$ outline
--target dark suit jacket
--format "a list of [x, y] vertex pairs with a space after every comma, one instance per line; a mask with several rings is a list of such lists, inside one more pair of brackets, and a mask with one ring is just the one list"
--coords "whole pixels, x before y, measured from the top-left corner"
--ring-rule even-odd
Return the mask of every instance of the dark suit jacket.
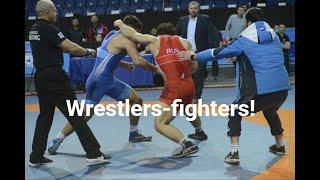
[[[219, 46], [219, 43], [221, 39], [221, 34], [219, 30], [214, 26], [209, 17], [209, 16], [201, 14], [198, 14], [196, 27], [195, 36], [195, 41], [198, 53], [199, 52], [210, 48], [214, 48]], [[184, 38], [187, 38], [187, 32], [189, 20], [189, 15], [180, 18], [177, 25], [177, 31], [178, 35]]]

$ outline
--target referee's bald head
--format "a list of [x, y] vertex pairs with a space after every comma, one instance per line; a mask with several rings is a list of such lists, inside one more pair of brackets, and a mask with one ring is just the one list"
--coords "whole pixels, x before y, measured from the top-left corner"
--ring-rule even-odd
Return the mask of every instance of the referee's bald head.
[[36, 5], [36, 13], [38, 18], [41, 17], [39, 18], [45, 19], [52, 22], [53, 20], [55, 23], [56, 19], [56, 8], [54, 4], [51, 0], [39, 0]]

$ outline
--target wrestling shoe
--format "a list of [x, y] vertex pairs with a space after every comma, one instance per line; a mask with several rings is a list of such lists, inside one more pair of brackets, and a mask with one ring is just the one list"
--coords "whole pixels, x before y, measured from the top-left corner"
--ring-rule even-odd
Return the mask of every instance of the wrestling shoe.
[[93, 164], [97, 164], [109, 162], [112, 157], [109, 155], [101, 153], [100, 155], [96, 156], [91, 156], [93, 157], [87, 156], [86, 161], [89, 163]]
[[28, 163], [29, 166], [34, 167], [49, 163], [53, 162], [52, 160], [47, 158], [43, 156], [40, 158], [30, 158], [29, 162]]
[[49, 144], [48, 149], [48, 153], [52, 155], [55, 154], [56, 154], [56, 152], [60, 145], [63, 141], [63, 139], [59, 138], [54, 138]]
[[193, 134], [189, 134], [188, 136], [189, 138], [201, 141], [207, 140], [208, 138], [204, 131], [197, 131]]
[[152, 136], [144, 136], [137, 131], [133, 131], [135, 132], [130, 132], [129, 138], [129, 142], [135, 142], [133, 143], [140, 142], [150, 141], [152, 140]]
[[179, 158], [193, 154], [199, 151], [199, 150], [198, 146], [194, 145], [191, 141], [185, 141], [183, 144], [183, 145], [180, 151], [179, 151], [175, 153], [173, 153], [172, 157], [175, 158]]
[[234, 153], [230, 152], [227, 156], [225, 156], [224, 162], [232, 165], [236, 165], [240, 164], [239, 155], [238, 151], [237, 151]]
[[282, 146], [278, 148], [275, 143], [273, 146], [272, 144], [269, 148], [269, 150], [270, 152], [275, 154], [278, 155], [282, 156], [285, 155], [285, 146]]

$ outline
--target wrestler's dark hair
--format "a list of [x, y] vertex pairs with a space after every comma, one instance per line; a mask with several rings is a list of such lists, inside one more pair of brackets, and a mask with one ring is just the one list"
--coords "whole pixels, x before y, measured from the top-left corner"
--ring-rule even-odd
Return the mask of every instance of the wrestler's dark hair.
[[136, 16], [132, 15], [126, 15], [123, 20], [123, 23], [133, 28], [138, 31], [141, 31], [143, 27], [143, 24]]
[[176, 29], [174, 25], [172, 23], [168, 22], [169, 23], [162, 23], [158, 25], [156, 29], [157, 31], [157, 33], [155, 34], [160, 35], [175, 35], [177, 34]]
[[262, 9], [255, 7], [251, 7], [253, 8], [250, 8], [246, 11], [245, 16], [246, 21], [249, 22], [249, 20], [252, 24], [253, 23], [257, 21], [266, 21], [266, 17]]

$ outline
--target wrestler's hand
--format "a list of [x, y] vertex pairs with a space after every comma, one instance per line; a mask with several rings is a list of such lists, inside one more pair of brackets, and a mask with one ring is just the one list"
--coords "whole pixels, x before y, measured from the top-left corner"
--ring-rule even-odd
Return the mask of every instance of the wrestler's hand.
[[158, 66], [156, 72], [155, 70], [156, 74], [161, 75], [162, 75], [162, 73], [159, 67]]
[[119, 27], [119, 25], [123, 23], [121, 19], [117, 19], [119, 20], [114, 21], [114, 27]]
[[87, 49], [87, 55], [92, 56], [96, 56], [96, 50], [88, 48]]
[[229, 63], [237, 62], [236, 61], [236, 57], [232, 57], [230, 58], [226, 58], [225, 61]]
[[195, 53], [195, 52], [191, 50], [187, 50], [189, 51], [181, 51], [176, 54], [179, 59], [182, 60], [191, 60], [191, 56], [193, 55], [194, 57]]
[[129, 71], [133, 71], [135, 67], [133, 63], [127, 63], [127, 70]]

